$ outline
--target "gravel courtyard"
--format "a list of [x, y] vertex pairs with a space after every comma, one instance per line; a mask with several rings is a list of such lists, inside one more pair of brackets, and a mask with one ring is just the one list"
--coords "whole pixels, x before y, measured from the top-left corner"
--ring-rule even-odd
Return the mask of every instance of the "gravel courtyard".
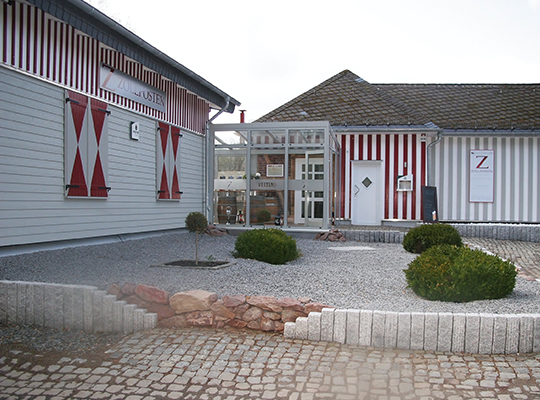
[[239, 294], [252, 295], [268, 295], [280, 297], [309, 297], [316, 301], [341, 308], [401, 311], [516, 313], [537, 313], [540, 302], [540, 283], [517, 277], [515, 292], [507, 298], [499, 300], [479, 301], [468, 303], [449, 303], [428, 301], [418, 298], [407, 286], [403, 270], [416, 256], [405, 251], [400, 244], [348, 242], [342, 243], [321, 242], [307, 239], [296, 239], [303, 257], [283, 265], [272, 265], [254, 260], [236, 259], [230, 254], [234, 248], [235, 237], [229, 236], [217, 237], [201, 236], [199, 242], [199, 259], [229, 260], [235, 263], [231, 267], [215, 270], [151, 267], [153, 265], [183, 259], [193, 259], [195, 255], [195, 235], [190, 233], [174, 233], [147, 238], [107, 244], [77, 247], [0, 257], [0, 280], [18, 280], [70, 284], [92, 285], [105, 290], [115, 283], [121, 285], [130, 282], [155, 286], [173, 293], [186, 290], [201, 289], [216, 292], [219, 296]]

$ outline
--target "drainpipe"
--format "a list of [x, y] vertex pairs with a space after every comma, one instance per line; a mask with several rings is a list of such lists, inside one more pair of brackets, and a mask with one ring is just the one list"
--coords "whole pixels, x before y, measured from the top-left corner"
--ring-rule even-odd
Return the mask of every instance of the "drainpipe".
[[[202, 205], [206, 210], [206, 214], [207, 218], [211, 215], [210, 210], [211, 212], [210, 204], [212, 203], [213, 193], [209, 193], [209, 179], [213, 179], [213, 158], [213, 153], [210, 146], [214, 146], [210, 141], [210, 124], [220, 115], [226, 110], [227, 110], [231, 102], [231, 99], [228, 95], [226, 98], [226, 103], [224, 107], [220, 109], [217, 113], [208, 120], [205, 125], [206, 139], [206, 144], [205, 148], [206, 156], [206, 166], [207, 164], [206, 178], [203, 184], [203, 191], [205, 194], [205, 203], [207, 203]], [[209, 220], [209, 224], [213, 223]]]
[[441, 137], [443, 130], [441, 129], [437, 131], [437, 139], [429, 144], [428, 143], [427, 150], [427, 186], [431, 186], [431, 172], [430, 174], [431, 168], [431, 148], [435, 145], [441, 141], [442, 137]]

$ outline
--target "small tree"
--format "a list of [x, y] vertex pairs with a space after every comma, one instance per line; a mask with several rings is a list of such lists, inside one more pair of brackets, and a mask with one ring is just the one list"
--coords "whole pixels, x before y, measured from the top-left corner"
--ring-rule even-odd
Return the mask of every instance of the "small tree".
[[198, 265], [198, 241], [199, 241], [198, 237], [199, 233], [204, 233], [208, 226], [208, 222], [206, 217], [202, 213], [198, 212], [190, 212], [186, 218], [185, 224], [189, 232], [196, 232], [196, 250], [195, 257], [196, 265]]

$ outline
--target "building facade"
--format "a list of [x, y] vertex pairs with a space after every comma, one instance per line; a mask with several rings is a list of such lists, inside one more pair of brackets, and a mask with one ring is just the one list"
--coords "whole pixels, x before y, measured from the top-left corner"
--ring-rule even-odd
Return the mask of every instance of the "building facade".
[[[343, 71], [259, 119], [257, 122], [329, 121], [341, 145], [340, 191], [341, 201], [335, 216], [356, 225], [412, 224], [425, 220], [457, 222], [540, 223], [539, 171], [540, 164], [540, 84], [476, 85], [409, 85], [371, 84], [349, 71]], [[436, 189], [438, 206], [426, 215], [422, 193], [424, 185]]]
[[185, 215], [192, 211], [204, 211], [206, 198], [205, 178], [206, 162], [206, 131], [211, 111], [232, 112], [239, 102], [147, 43], [81, 0], [18, 1], [2, 2], [0, 6], [0, 183], [0, 247], [166, 230], [184, 227]]

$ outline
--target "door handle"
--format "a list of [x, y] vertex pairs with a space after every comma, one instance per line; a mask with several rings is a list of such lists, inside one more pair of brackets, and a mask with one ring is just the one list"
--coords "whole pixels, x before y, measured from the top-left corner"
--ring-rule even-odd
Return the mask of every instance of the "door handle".
[[360, 187], [359, 189], [358, 185], [355, 184], [355, 189], [356, 189], [354, 194], [355, 198], [360, 190]]

